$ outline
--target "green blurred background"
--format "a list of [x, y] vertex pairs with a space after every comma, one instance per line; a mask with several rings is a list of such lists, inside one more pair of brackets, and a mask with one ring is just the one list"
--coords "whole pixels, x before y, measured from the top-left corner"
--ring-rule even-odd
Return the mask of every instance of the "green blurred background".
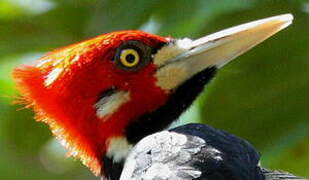
[[262, 152], [262, 165], [268, 168], [285, 170], [309, 178], [309, 1], [299, 0], [143, 0], [0, 0], [0, 179], [27, 179], [32, 180], [39, 179], [62, 180], [97, 179], [83, 166], [77, 161], [64, 158], [65, 150], [53, 139], [47, 126], [41, 123], [36, 123], [33, 119], [33, 114], [28, 110], [17, 111], [20, 107], [11, 104], [12, 96], [16, 95], [10, 73], [13, 67], [19, 64], [28, 62], [37, 58], [47, 51], [107, 32], [124, 29], [141, 29], [145, 31], [167, 36], [196, 38], [201, 36], [224, 28], [257, 19], [284, 13], [291, 13], [296, 17], [292, 26], [268, 40], [223, 68], [194, 105], [182, 118], [182, 122], [187, 122], [193, 119], [207, 123], [226, 130], [248, 140]]

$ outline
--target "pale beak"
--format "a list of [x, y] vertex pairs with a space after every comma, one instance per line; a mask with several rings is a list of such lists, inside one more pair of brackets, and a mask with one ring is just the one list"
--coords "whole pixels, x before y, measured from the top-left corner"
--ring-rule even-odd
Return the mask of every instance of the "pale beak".
[[177, 88], [181, 84], [196, 74], [210, 67], [215, 67], [219, 68], [263, 41], [288, 26], [292, 23], [293, 17], [291, 14], [285, 14], [255, 21], [230, 28], [224, 30], [201, 38], [193, 41], [189, 39], [181, 39], [167, 45], [158, 51], [154, 58], [154, 62], [158, 67], [158, 71], [156, 72], [157, 82], [158, 86], [165, 90], [169, 90]]

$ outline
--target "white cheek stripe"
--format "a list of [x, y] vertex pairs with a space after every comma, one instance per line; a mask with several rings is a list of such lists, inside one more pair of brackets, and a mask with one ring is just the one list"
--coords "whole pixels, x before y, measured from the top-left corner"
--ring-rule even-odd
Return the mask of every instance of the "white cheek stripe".
[[[162, 89], [168, 91], [175, 88], [181, 84], [183, 82], [189, 78], [188, 69], [183, 63], [175, 63], [171, 66], [167, 66], [162, 68], [158, 71], [157, 71], [155, 75], [157, 79], [156, 85]], [[169, 61], [174, 59], [180, 55], [186, 52], [190, 49], [190, 45], [192, 44], [192, 40], [188, 38], [183, 38], [185, 39], [179, 39], [174, 42], [162, 47], [157, 53], [154, 57], [154, 64], [155, 64], [159, 67], [165, 64]]]
[[117, 111], [119, 107], [130, 100], [130, 93], [126, 91], [119, 91], [112, 94], [112, 95], [101, 98], [94, 106], [97, 109], [96, 112], [97, 117], [102, 118], [107, 117], [105, 116], [111, 115]]
[[177, 40], [173, 43], [171, 43], [163, 47], [155, 54], [153, 62], [158, 66], [160, 66], [164, 64], [168, 61], [187, 51], [189, 49], [190, 45], [192, 42], [192, 40], [188, 38], [183, 38], [185, 39], [179, 39]]
[[[155, 75], [157, 80], [156, 85], [162, 89], [167, 91], [175, 88], [178, 86], [187, 79], [189, 78], [188, 69], [183, 63], [177, 63], [179, 64], [174, 63], [173, 65], [166, 65], [168, 66], [162, 68], [158, 71], [157, 71]], [[161, 48], [154, 57], [154, 64], [155, 64], [159, 67], [165, 64], [169, 61], [174, 59], [181, 54], [187, 52], [191, 45], [193, 40], [186, 38], [183, 39], [179, 39], [174, 42], [167, 45]]]
[[121, 136], [119, 137], [112, 137], [107, 140], [107, 148], [108, 146], [107, 153], [107, 157], [112, 158], [114, 162], [120, 162], [123, 160], [125, 160], [128, 155], [128, 154], [133, 147], [133, 145], [129, 144], [126, 138]]

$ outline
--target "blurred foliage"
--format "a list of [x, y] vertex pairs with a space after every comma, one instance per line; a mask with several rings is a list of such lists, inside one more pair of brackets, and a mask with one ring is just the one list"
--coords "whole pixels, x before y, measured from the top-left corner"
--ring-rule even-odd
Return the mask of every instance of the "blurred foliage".
[[60, 0], [0, 0], [0, 7], [0, 156], [0, 179], [58, 179], [95, 179], [88, 170], [78, 162], [63, 158], [65, 152], [52, 138], [48, 129], [43, 123], [36, 123], [33, 119], [33, 114], [28, 110], [17, 111], [19, 107], [11, 104], [11, 97], [16, 94], [10, 73], [14, 66], [35, 59], [47, 51], [100, 34], [116, 30], [127, 29], [139, 29], [166, 36], [197, 38], [206, 34], [231, 26], [257, 19], [284, 13], [292, 13], [295, 17], [294, 24], [290, 27], [257, 47], [226, 66], [219, 72], [217, 78], [210, 83], [201, 98], [195, 103], [194, 110], [188, 111], [184, 119], [192, 119], [213, 125], [245, 138], [257, 147], [262, 152], [262, 164], [269, 168], [286, 170], [305, 177], [309, 177], [309, 73], [309, 2], [305, 0], [174, 0], [167, 1], [163, 0]]

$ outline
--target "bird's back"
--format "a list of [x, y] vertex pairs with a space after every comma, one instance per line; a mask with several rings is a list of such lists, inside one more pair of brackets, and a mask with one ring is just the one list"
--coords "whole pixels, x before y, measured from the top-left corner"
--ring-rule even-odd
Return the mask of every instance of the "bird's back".
[[195, 179], [200, 180], [263, 180], [265, 179], [258, 164], [259, 162], [259, 153], [247, 141], [221, 130], [213, 128], [207, 125], [199, 124], [189, 124], [166, 131], [163, 131], [149, 136], [140, 141], [129, 156], [122, 175], [122, 179], [140, 180], [153, 179], [163, 180], [164, 179], [187, 180]]

